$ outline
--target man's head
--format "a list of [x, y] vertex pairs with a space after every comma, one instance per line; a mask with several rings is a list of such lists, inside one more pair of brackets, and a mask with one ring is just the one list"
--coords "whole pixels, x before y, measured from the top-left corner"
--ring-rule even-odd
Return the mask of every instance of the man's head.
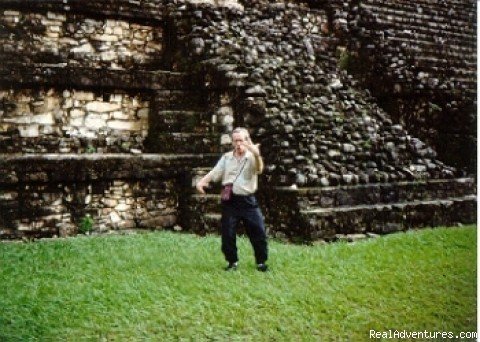
[[234, 149], [236, 153], [242, 155], [245, 151], [246, 149], [244, 145], [247, 142], [251, 142], [249, 134], [246, 128], [238, 127], [232, 131], [232, 142]]

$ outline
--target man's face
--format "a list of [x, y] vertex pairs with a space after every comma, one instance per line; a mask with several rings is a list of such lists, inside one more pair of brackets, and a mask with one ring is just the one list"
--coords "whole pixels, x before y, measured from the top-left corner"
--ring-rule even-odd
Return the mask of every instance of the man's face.
[[232, 134], [232, 143], [235, 150], [238, 154], [242, 154], [244, 153], [246, 149], [244, 145], [246, 141], [246, 137], [245, 137], [244, 133], [240, 132], [236, 132]]

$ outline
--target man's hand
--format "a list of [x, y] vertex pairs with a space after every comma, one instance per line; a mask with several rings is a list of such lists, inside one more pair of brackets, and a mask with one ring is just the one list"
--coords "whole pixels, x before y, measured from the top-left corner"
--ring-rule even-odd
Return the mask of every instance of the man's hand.
[[256, 170], [258, 174], [262, 174], [264, 166], [262, 158], [260, 154], [260, 144], [253, 144], [251, 140], [247, 139], [244, 144], [245, 148], [247, 149], [254, 155], [255, 159], [255, 164]]
[[259, 147], [260, 149], [260, 144], [253, 144], [251, 140], [247, 140], [244, 144], [245, 147], [253, 154], [257, 157], [260, 156], [260, 152]]
[[198, 183], [197, 181], [196, 187], [197, 191], [202, 194], [206, 194], [205, 193], [204, 187], [206, 187], [208, 186], [208, 182], [205, 182], [202, 178]]

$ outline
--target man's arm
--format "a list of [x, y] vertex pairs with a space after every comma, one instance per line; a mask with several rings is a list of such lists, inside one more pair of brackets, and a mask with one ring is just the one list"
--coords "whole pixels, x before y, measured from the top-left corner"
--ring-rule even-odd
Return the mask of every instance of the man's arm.
[[260, 153], [260, 144], [253, 144], [249, 139], [245, 145], [248, 150], [254, 155], [255, 161], [255, 165], [257, 174], [261, 174], [263, 171], [264, 167], [264, 163]]
[[205, 194], [205, 192], [204, 188], [207, 187], [210, 181], [219, 181], [221, 178], [224, 171], [225, 163], [225, 158], [223, 155], [222, 158], [219, 160], [214, 168], [197, 182], [196, 187], [197, 191], [201, 193], [201, 194]]
[[211, 180], [211, 176], [209, 172], [208, 174], [203, 177], [202, 178], [201, 180], [197, 182], [196, 187], [197, 191], [201, 193], [201, 194], [205, 194], [204, 186], [206, 188]]

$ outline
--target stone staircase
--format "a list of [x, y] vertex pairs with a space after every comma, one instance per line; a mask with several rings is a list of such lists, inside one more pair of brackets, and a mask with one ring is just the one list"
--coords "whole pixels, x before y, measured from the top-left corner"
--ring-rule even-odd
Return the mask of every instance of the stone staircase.
[[[462, 85], [466, 86], [464, 91], [474, 92], [473, 84], [467, 83], [475, 78], [475, 42], [473, 38], [475, 34], [475, 26], [465, 24], [473, 21], [472, 12], [466, 4], [460, 8], [454, 9], [451, 5], [447, 6], [420, 1], [415, 3], [398, 1], [394, 2], [369, 0], [361, 3], [361, 8], [374, 23], [371, 27], [366, 23], [367, 31], [371, 28], [371, 33], [389, 31], [388, 37], [383, 38], [389, 43], [384, 45], [386, 55], [393, 59], [400, 53], [396, 49], [399, 45], [415, 51], [412, 56], [415, 66], [425, 72], [440, 76], [439, 70], [448, 70], [448, 79], [461, 81]], [[448, 45], [448, 50], [438, 44], [438, 37], [442, 37], [444, 45]]]
[[[0, 35], [3, 46], [0, 50], [5, 62], [0, 68], [0, 171], [0, 182], [0, 238], [60, 236], [75, 234], [81, 220], [91, 214], [95, 232], [107, 232], [113, 230], [171, 228], [182, 220], [183, 212], [190, 212], [189, 205], [193, 190], [191, 186], [191, 170], [197, 167], [211, 167], [218, 158], [223, 128], [222, 116], [217, 117], [216, 109], [222, 91], [206, 91], [201, 74], [175, 69], [171, 53], [175, 48], [174, 38], [163, 18], [167, 7], [150, 1], [134, 2], [121, 0], [108, 4], [96, 1], [86, 3], [74, 1], [65, 7], [63, 1], [23, 2], [14, 0], [1, 3], [0, 25], [6, 29]], [[34, 42], [30, 41], [30, 23], [39, 21], [45, 26], [45, 32], [39, 33]], [[85, 49], [76, 49], [79, 35], [85, 43]], [[81, 32], [72, 33], [71, 27], [83, 26]], [[68, 13], [82, 12], [81, 19]]]
[[[314, 27], [325, 27], [329, 18], [324, 10], [312, 14], [289, 6], [247, 7], [245, 14], [179, 5], [175, 2], [136, 1], [122, 0], [111, 2], [71, 0], [67, 6], [59, 0], [45, 2], [9, 0], [0, 5], [4, 10], [0, 24], [9, 28], [8, 34], [0, 34], [5, 62], [0, 67], [1, 109], [0, 184], [0, 238], [75, 234], [81, 219], [91, 214], [99, 231], [170, 228], [177, 224], [186, 230], [201, 234], [218, 232], [220, 219], [219, 186], [214, 184], [206, 196], [195, 194], [195, 182], [213, 167], [228, 140], [224, 135], [234, 123], [254, 128], [265, 148], [263, 152], [271, 171], [261, 182], [259, 196], [272, 235], [311, 241], [317, 239], [334, 240], [341, 234], [387, 233], [419, 226], [475, 222], [474, 181], [468, 179], [397, 182], [406, 177], [404, 167], [418, 171], [418, 177], [424, 177], [427, 166], [434, 177], [449, 177], [450, 169], [429, 159], [431, 154], [419, 141], [407, 147], [407, 134], [353, 88], [354, 82], [336, 68], [335, 39], [327, 32], [312, 34]], [[218, 60], [218, 72], [202, 75], [197, 66]], [[43, 34], [34, 30], [39, 20], [48, 28]], [[347, 184], [334, 187], [302, 187], [321, 184]], [[78, 51], [78, 40], [93, 43]], [[384, 180], [391, 183], [356, 184], [363, 181], [377, 182]], [[271, 186], [295, 184], [301, 188], [275, 187]], [[134, 43], [125, 37], [144, 37]], [[351, 173], [358, 176], [351, 186]], [[373, 177], [365, 177], [370, 169], [374, 171]]]
[[209, 233], [219, 233], [220, 211], [220, 199], [219, 194], [220, 188], [218, 184], [212, 184], [208, 195], [197, 194], [195, 187], [197, 181], [207, 173], [215, 164], [221, 153], [221, 137], [225, 129], [217, 119], [215, 112], [210, 110], [207, 101], [208, 95], [198, 90], [177, 92], [160, 92], [153, 97], [160, 100], [152, 103], [152, 109], [150, 113], [149, 134], [146, 146], [156, 153], [175, 155], [191, 155], [204, 156], [200, 159], [196, 159], [191, 168], [185, 173], [178, 205], [180, 214], [178, 222], [182, 229], [202, 235]]
[[472, 192], [475, 187], [473, 178], [462, 178], [461, 179], [371, 184], [334, 187], [318, 187], [294, 189], [285, 187], [276, 188], [269, 206], [269, 215], [272, 219], [272, 231], [274, 236], [310, 241], [319, 239], [332, 240], [351, 234], [382, 234], [414, 228], [475, 222], [476, 195]]
[[[388, 113], [394, 122], [401, 122], [412, 136], [418, 137], [437, 152], [437, 158], [445, 163], [458, 169], [465, 169], [472, 174], [476, 173], [476, 161], [472, 156], [476, 153], [476, 138], [475, 123], [477, 102], [476, 98], [476, 52], [475, 23], [476, 9], [475, 2], [471, 0], [461, 0], [453, 2], [420, 0], [416, 1], [403, 0], [395, 1], [364, 0], [351, 2], [336, 0], [327, 2], [331, 10], [334, 31], [344, 42], [349, 57], [361, 59], [350, 64], [347, 68], [378, 101], [378, 105]], [[455, 144], [445, 144], [445, 141], [455, 141]]]
[[[185, 219], [184, 223], [188, 230], [196, 234], [202, 235], [211, 234], [221, 234], [221, 208], [220, 187], [219, 183], [211, 185], [207, 190], [205, 195], [199, 194], [194, 191], [189, 198], [188, 205], [183, 212]], [[209, 168], [194, 168], [193, 173], [197, 175], [192, 182], [192, 188], [194, 189], [196, 182], [211, 169]], [[241, 222], [240, 222], [237, 228], [237, 233], [241, 234], [245, 234], [245, 228]]]
[[219, 153], [222, 127], [217, 121], [214, 112], [209, 110], [207, 102], [208, 95], [198, 89], [179, 92], [169, 92], [165, 97], [165, 92], [157, 92], [154, 96], [155, 99], [161, 99], [152, 103], [149, 121], [149, 133], [148, 140], [146, 144], [150, 150], [160, 153], [186, 154], [197, 153], [201, 154], [208, 153]]
[[206, 174], [208, 173], [211, 168], [203, 167], [199, 167], [192, 170], [191, 187], [192, 190], [185, 205], [183, 225], [188, 228], [188, 230], [200, 235], [204, 235], [210, 233], [220, 233], [221, 208], [220, 207], [220, 187], [219, 183], [211, 184], [207, 190], [206, 188], [207, 194], [203, 195], [196, 192], [195, 187], [196, 183]]

